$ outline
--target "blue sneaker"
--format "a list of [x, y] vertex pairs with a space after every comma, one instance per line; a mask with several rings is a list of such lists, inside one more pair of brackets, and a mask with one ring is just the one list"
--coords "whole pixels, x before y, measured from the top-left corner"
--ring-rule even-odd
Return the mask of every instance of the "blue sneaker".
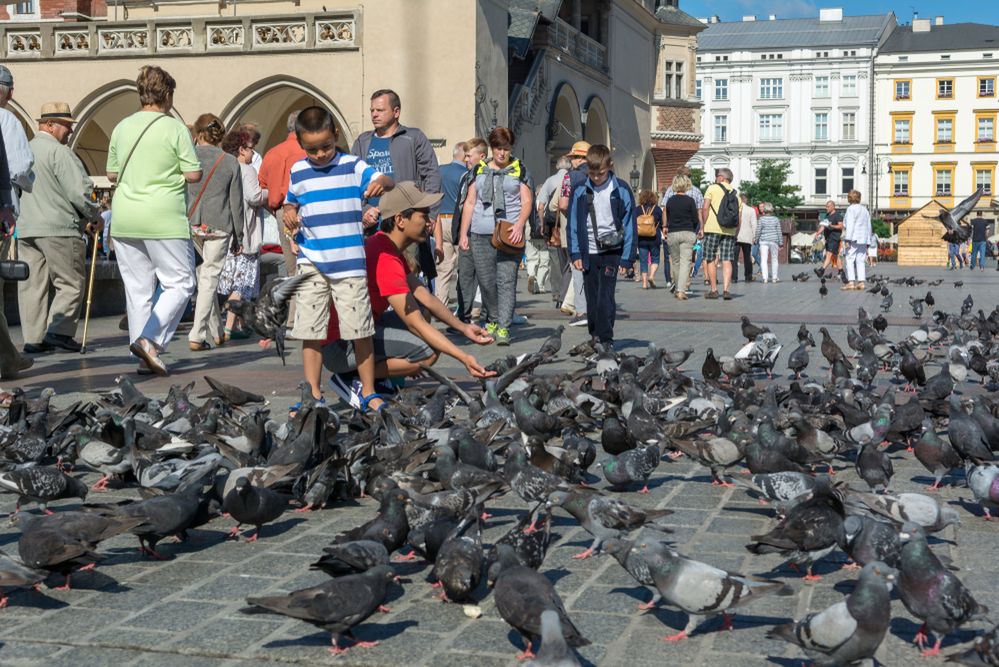
[[[355, 376], [352, 381], [340, 374], [334, 373], [331, 377], [328, 384], [334, 393], [340, 398], [342, 402], [355, 409], [359, 408], [361, 404], [360, 391], [360, 380]], [[356, 385], [357, 391], [354, 390]]]

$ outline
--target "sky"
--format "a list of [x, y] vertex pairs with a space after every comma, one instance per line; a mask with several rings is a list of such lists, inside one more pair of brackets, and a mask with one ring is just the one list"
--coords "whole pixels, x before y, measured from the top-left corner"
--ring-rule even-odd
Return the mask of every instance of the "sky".
[[755, 15], [759, 18], [775, 13], [778, 18], [795, 18], [818, 17], [819, 8], [841, 7], [846, 15], [881, 14], [893, 11], [900, 23], [909, 23], [915, 11], [922, 19], [942, 14], [946, 23], [972, 22], [999, 25], [999, 3], [995, 0], [953, 0], [943, 3], [938, 0], [931, 2], [927, 0], [827, 0], [823, 1], [809, 0], [680, 0], [680, 8], [695, 17], [701, 18], [716, 15], [725, 21], [739, 21], [745, 15]]

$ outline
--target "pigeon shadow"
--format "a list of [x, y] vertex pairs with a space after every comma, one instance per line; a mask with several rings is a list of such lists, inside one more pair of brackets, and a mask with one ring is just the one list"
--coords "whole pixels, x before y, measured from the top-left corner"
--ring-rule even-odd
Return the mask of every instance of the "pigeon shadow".
[[730, 505], [725, 507], [726, 511], [745, 513], [762, 516], [768, 518], [774, 518], [774, 511], [772, 507], [762, 505], [754, 506], [746, 506]]
[[[512, 645], [521, 650], [526, 648], [520, 635], [516, 630], [512, 629], [507, 633], [507, 639]], [[597, 663], [591, 662], [572, 649], [569, 649], [578, 660], [580, 665], [583, 667], [596, 667]], [[532, 644], [532, 649], [536, 654], [542, 644], [538, 643], [536, 644]]]
[[[387, 624], [367, 623], [353, 628], [354, 636], [363, 641], [383, 641], [399, 635], [408, 627], [418, 626], [418, 622], [414, 620], [406, 620]], [[317, 632], [311, 634], [289, 639], [274, 640], [264, 645], [265, 648], [277, 648], [301, 646], [319, 646], [326, 647], [330, 646], [330, 632]], [[347, 644], [349, 640], [344, 639], [342, 643]]]
[[616, 587], [609, 592], [614, 593], [622, 593], [636, 600], [641, 603], [647, 602], [646, 598], [649, 598], [649, 591], [646, 587], [639, 586], [633, 587]]
[[262, 526], [259, 537], [261, 540], [280, 536], [286, 533], [299, 524], [306, 523], [307, 519], [300, 517], [295, 517], [280, 522], [267, 524]]
[[543, 573], [546, 578], [553, 584], [555, 584], [560, 580], [573, 573], [569, 570], [564, 568], [558, 568], [556, 569], [548, 570]]
[[10, 606], [28, 609], [49, 610], [63, 609], [70, 606], [70, 603], [48, 596], [44, 592], [31, 589], [25, 589], [25, 590], [11, 591], [10, 596]]

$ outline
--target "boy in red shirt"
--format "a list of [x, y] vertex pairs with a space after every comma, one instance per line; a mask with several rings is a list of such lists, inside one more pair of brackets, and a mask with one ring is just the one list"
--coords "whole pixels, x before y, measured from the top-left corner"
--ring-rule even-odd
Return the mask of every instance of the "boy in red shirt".
[[[419, 373], [421, 364], [433, 365], [442, 353], [459, 360], [473, 377], [484, 378], [495, 374], [484, 369], [472, 355], [462, 351], [424, 317], [422, 307], [431, 316], [462, 333], [471, 341], [482, 346], [494, 342], [484, 329], [474, 324], [461, 322], [413, 273], [404, 254], [407, 247], [426, 241], [431, 229], [430, 208], [440, 200], [441, 194], [425, 194], [412, 182], [402, 182], [380, 198], [381, 231], [366, 239], [365, 250], [372, 315], [375, 321], [374, 348], [376, 378], [413, 376]], [[323, 350], [324, 365], [334, 374], [330, 384], [341, 397], [349, 397], [351, 388], [347, 375], [356, 371], [356, 360], [352, 343], [340, 339], [337, 313], [331, 313], [328, 341]]]

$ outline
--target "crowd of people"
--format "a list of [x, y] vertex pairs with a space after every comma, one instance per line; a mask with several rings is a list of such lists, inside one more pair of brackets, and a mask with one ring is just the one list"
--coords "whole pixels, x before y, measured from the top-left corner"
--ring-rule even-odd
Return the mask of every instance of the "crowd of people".
[[[262, 155], [255, 151], [262, 135], [252, 123], [227, 128], [218, 116], [205, 112], [188, 127], [171, 114], [176, 81], [160, 67], [143, 66], [136, 81], [141, 109], [121, 121], [111, 133], [106, 174], [115, 187], [110, 211], [102, 211], [83, 166], [66, 143], [76, 121], [65, 103], [46, 104], [30, 146], [12, 114], [2, 108], [14, 90], [11, 72], [0, 65], [0, 116], [7, 168], [2, 221], [8, 233], [17, 223], [17, 252], [32, 265], [31, 278], [19, 286], [25, 354], [14, 349], [4, 327], [0, 332], [0, 372], [7, 378], [31, 366], [31, 355], [55, 350], [80, 351], [75, 336], [80, 310], [87, 238], [105, 236], [104, 250], [113, 250], [126, 291], [129, 346], [141, 374], [168, 374], [162, 355], [187, 310], [192, 318], [188, 347], [199, 354], [251, 335], [225, 303], [258, 297], [263, 263], [279, 265], [284, 276], [302, 275], [290, 310], [288, 338], [301, 342], [303, 374], [316, 401], [324, 401], [323, 368], [333, 373], [328, 387], [357, 409], [378, 409], [393, 386], [389, 379], [411, 375], [443, 353], [459, 360], [474, 377], [490, 373], [447, 335], [462, 335], [476, 344], [510, 345], [513, 327], [526, 321], [517, 311], [518, 278], [525, 263], [528, 293], [547, 294], [571, 326], [586, 327], [595, 346], [613, 347], [617, 281], [633, 279], [646, 289], [666, 288], [680, 301], [690, 298], [702, 279], [705, 298], [729, 300], [742, 263], [742, 281], [779, 282], [779, 255], [786, 238], [771, 203], [750, 201], [732, 187], [733, 173], [723, 167], [703, 193], [682, 167], [664, 193], [634, 190], [615, 174], [610, 148], [579, 141], [555, 161], [553, 173], [538, 180], [513, 153], [517, 137], [505, 126], [454, 145], [451, 163], [440, 165], [424, 132], [401, 124], [402, 102], [392, 89], [375, 90], [370, 99], [371, 129], [358, 136], [348, 152], [330, 111], [313, 106], [289, 114], [286, 139]], [[827, 270], [846, 269], [849, 289], [861, 289], [871, 231], [869, 214], [853, 191], [844, 217], [829, 202], [827, 219], [817, 234], [825, 240]]]

